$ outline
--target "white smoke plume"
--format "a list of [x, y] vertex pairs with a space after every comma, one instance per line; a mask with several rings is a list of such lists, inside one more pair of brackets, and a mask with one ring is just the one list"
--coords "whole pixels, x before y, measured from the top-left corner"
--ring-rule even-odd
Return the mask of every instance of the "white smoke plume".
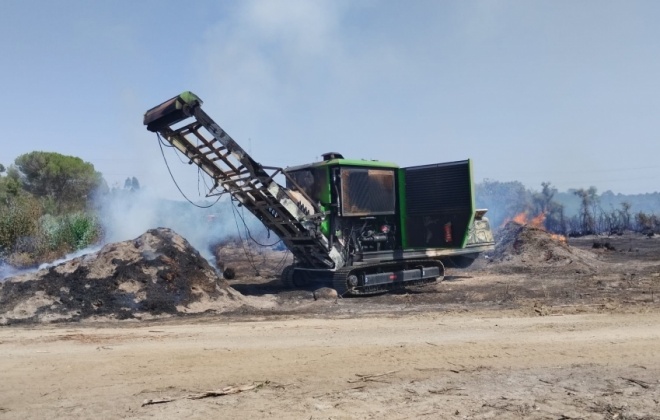
[[253, 236], [262, 236], [266, 229], [252, 215], [233, 206], [228, 197], [225, 197], [214, 204], [215, 199], [195, 203], [162, 199], [151, 194], [148, 189], [115, 191], [100, 200], [100, 216], [105, 235], [104, 242], [115, 242], [132, 239], [153, 228], [164, 227], [170, 228], [185, 238], [208, 260], [213, 264], [214, 260], [211, 250], [212, 245], [224, 242], [234, 237], [245, 237], [245, 228], [249, 229]]
[[[212, 253], [212, 246], [236, 238], [244, 240], [249, 236], [253, 237], [261, 243], [272, 243], [277, 241], [276, 236], [268, 239], [266, 229], [253, 215], [231, 203], [228, 196], [207, 208], [200, 208], [195, 205], [208, 206], [214, 201], [194, 203], [164, 199], [153, 195], [148, 188], [134, 190], [115, 190], [97, 199], [96, 205], [104, 235], [101, 242], [52, 262], [41, 264], [38, 269], [48, 268], [86, 254], [98, 251], [104, 244], [134, 239], [150, 229], [162, 227], [170, 228], [188, 240], [194, 248], [214, 266], [215, 258]], [[0, 263], [0, 280], [37, 270], [37, 268], [24, 270]]]
[[22, 270], [16, 269], [15, 267], [1, 263], [0, 264], [0, 282], [1, 282], [6, 278], [20, 274]]
[[0, 282], [7, 278], [16, 276], [56, 266], [75, 258], [92, 253], [96, 252], [101, 249], [101, 245], [97, 244], [86, 248], [70, 253], [61, 258], [51, 262], [40, 264], [37, 268], [21, 269], [0, 262]]

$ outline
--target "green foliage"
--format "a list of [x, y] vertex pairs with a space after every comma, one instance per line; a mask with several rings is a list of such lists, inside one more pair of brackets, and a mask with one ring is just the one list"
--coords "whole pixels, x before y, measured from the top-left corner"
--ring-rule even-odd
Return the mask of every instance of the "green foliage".
[[99, 239], [101, 235], [101, 227], [96, 217], [85, 213], [76, 213], [67, 216], [66, 221], [66, 226], [68, 229], [70, 239], [69, 243], [72, 244], [75, 250], [79, 250], [89, 246]]
[[[13, 165], [0, 167], [0, 257], [17, 266], [29, 266], [59, 258], [70, 252], [88, 247], [100, 239], [102, 231], [96, 215], [87, 211], [89, 198], [96, 191], [107, 190], [107, 186], [99, 173], [95, 171], [93, 165], [75, 157], [61, 155], [56, 153], [32, 152], [18, 157]], [[139, 187], [136, 179], [130, 183]]]
[[41, 214], [41, 208], [37, 200], [30, 196], [25, 194], [19, 194], [7, 199], [6, 203], [0, 204], [0, 250], [5, 252], [13, 250], [19, 239], [33, 236], [38, 228], [38, 221]]
[[50, 152], [33, 152], [19, 156], [15, 161], [16, 166], [20, 172], [20, 180], [23, 188], [38, 197], [49, 199], [57, 204], [57, 211], [78, 210], [84, 209], [87, 201], [95, 189], [103, 184], [103, 180], [101, 174], [95, 171], [94, 166], [77, 157], [63, 155]]
[[15, 177], [9, 176], [0, 176], [0, 206], [3, 204], [7, 205], [11, 198], [17, 197], [21, 189], [20, 183]]
[[81, 212], [78, 212], [60, 216], [45, 215], [41, 220], [41, 232], [50, 251], [59, 251], [64, 253], [85, 248], [93, 244], [100, 238], [102, 230], [97, 217], [91, 213]]

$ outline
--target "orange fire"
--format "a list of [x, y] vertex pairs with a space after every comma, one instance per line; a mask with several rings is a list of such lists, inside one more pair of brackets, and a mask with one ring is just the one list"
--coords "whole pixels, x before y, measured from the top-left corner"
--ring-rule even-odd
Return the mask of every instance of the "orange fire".
[[518, 214], [512, 219], [515, 223], [545, 230], [544, 224], [546, 219], [546, 213], [541, 213], [533, 218], [529, 219], [527, 213], [523, 212]]
[[[534, 217], [530, 219], [525, 211], [516, 215], [512, 220], [512, 221], [521, 225], [528, 226], [546, 231], [545, 224], [546, 217], [546, 213], [543, 212]], [[566, 237], [562, 235], [556, 234], [549, 234], [552, 239], [561, 242], [566, 243], [567, 241]]]
[[567, 241], [566, 237], [564, 235], [556, 234], [550, 234], [551, 239], [552, 239], [559, 242], [566, 243]]

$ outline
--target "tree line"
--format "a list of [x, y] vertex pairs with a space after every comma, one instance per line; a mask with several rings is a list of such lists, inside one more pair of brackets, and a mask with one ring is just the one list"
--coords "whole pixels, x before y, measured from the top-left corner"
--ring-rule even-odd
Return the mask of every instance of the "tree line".
[[[0, 163], [0, 263], [5, 262], [17, 267], [28, 267], [60, 258], [69, 253], [89, 246], [99, 241], [102, 235], [102, 230], [94, 204], [97, 195], [107, 193], [109, 189], [100, 172], [96, 171], [93, 165], [79, 158], [50, 152], [36, 151], [19, 156], [8, 168]], [[140, 188], [137, 179], [127, 179], [128, 189]]]
[[501, 182], [487, 179], [475, 185], [477, 206], [489, 209], [488, 215], [492, 225], [496, 230], [519, 214], [525, 214], [532, 218], [542, 214], [545, 220], [544, 226], [548, 231], [569, 236], [580, 236], [592, 234], [605, 235], [621, 234], [625, 231], [632, 231], [652, 235], [660, 233], [660, 218], [652, 211], [660, 207], [660, 194], [656, 193], [639, 196], [629, 196], [615, 195], [609, 191], [600, 195], [595, 187], [575, 189], [560, 193], [550, 182], [543, 182], [539, 191], [529, 190], [519, 181]]
[[[123, 190], [116, 189], [110, 190], [102, 176], [91, 164], [79, 158], [50, 152], [36, 151], [19, 156], [8, 168], [0, 163], [0, 264], [4, 262], [19, 267], [28, 267], [60, 258], [68, 253], [87, 247], [102, 240], [103, 232], [96, 205], [101, 197], [111, 198], [114, 193], [128, 194], [141, 188], [136, 177], [127, 178]], [[519, 181], [505, 182], [485, 180], [475, 185], [476, 200], [478, 208], [489, 208], [488, 216], [495, 231], [517, 215], [523, 213], [530, 217], [543, 215], [545, 228], [551, 232], [573, 236], [592, 234], [617, 234], [626, 231], [634, 231], [650, 235], [660, 233], [660, 219], [654, 212], [660, 205], [660, 193], [635, 196], [621, 196], [608, 192], [601, 194], [593, 187], [560, 192], [549, 182], [544, 182], [538, 191], [526, 189]]]

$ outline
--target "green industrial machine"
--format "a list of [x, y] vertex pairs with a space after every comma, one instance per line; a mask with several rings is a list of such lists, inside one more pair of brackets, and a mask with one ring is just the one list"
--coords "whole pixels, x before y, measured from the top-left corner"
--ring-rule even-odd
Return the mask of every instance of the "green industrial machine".
[[[145, 112], [144, 123], [149, 131], [156, 132], [214, 180], [206, 196], [227, 194], [240, 203], [281, 239], [294, 256], [294, 263], [283, 270], [281, 280], [288, 287], [304, 287], [311, 282], [320, 280], [330, 282], [340, 295], [366, 295], [443, 279], [446, 267], [466, 268], [482, 253], [494, 249], [493, 236], [484, 210], [475, 209], [471, 160], [402, 168], [387, 162], [347, 159], [338, 153], [325, 153], [322, 161], [288, 168], [268, 167], [258, 163], [201, 109], [201, 98], [190, 92], [185, 92]], [[284, 186], [278, 183], [275, 177], [285, 179]]]

